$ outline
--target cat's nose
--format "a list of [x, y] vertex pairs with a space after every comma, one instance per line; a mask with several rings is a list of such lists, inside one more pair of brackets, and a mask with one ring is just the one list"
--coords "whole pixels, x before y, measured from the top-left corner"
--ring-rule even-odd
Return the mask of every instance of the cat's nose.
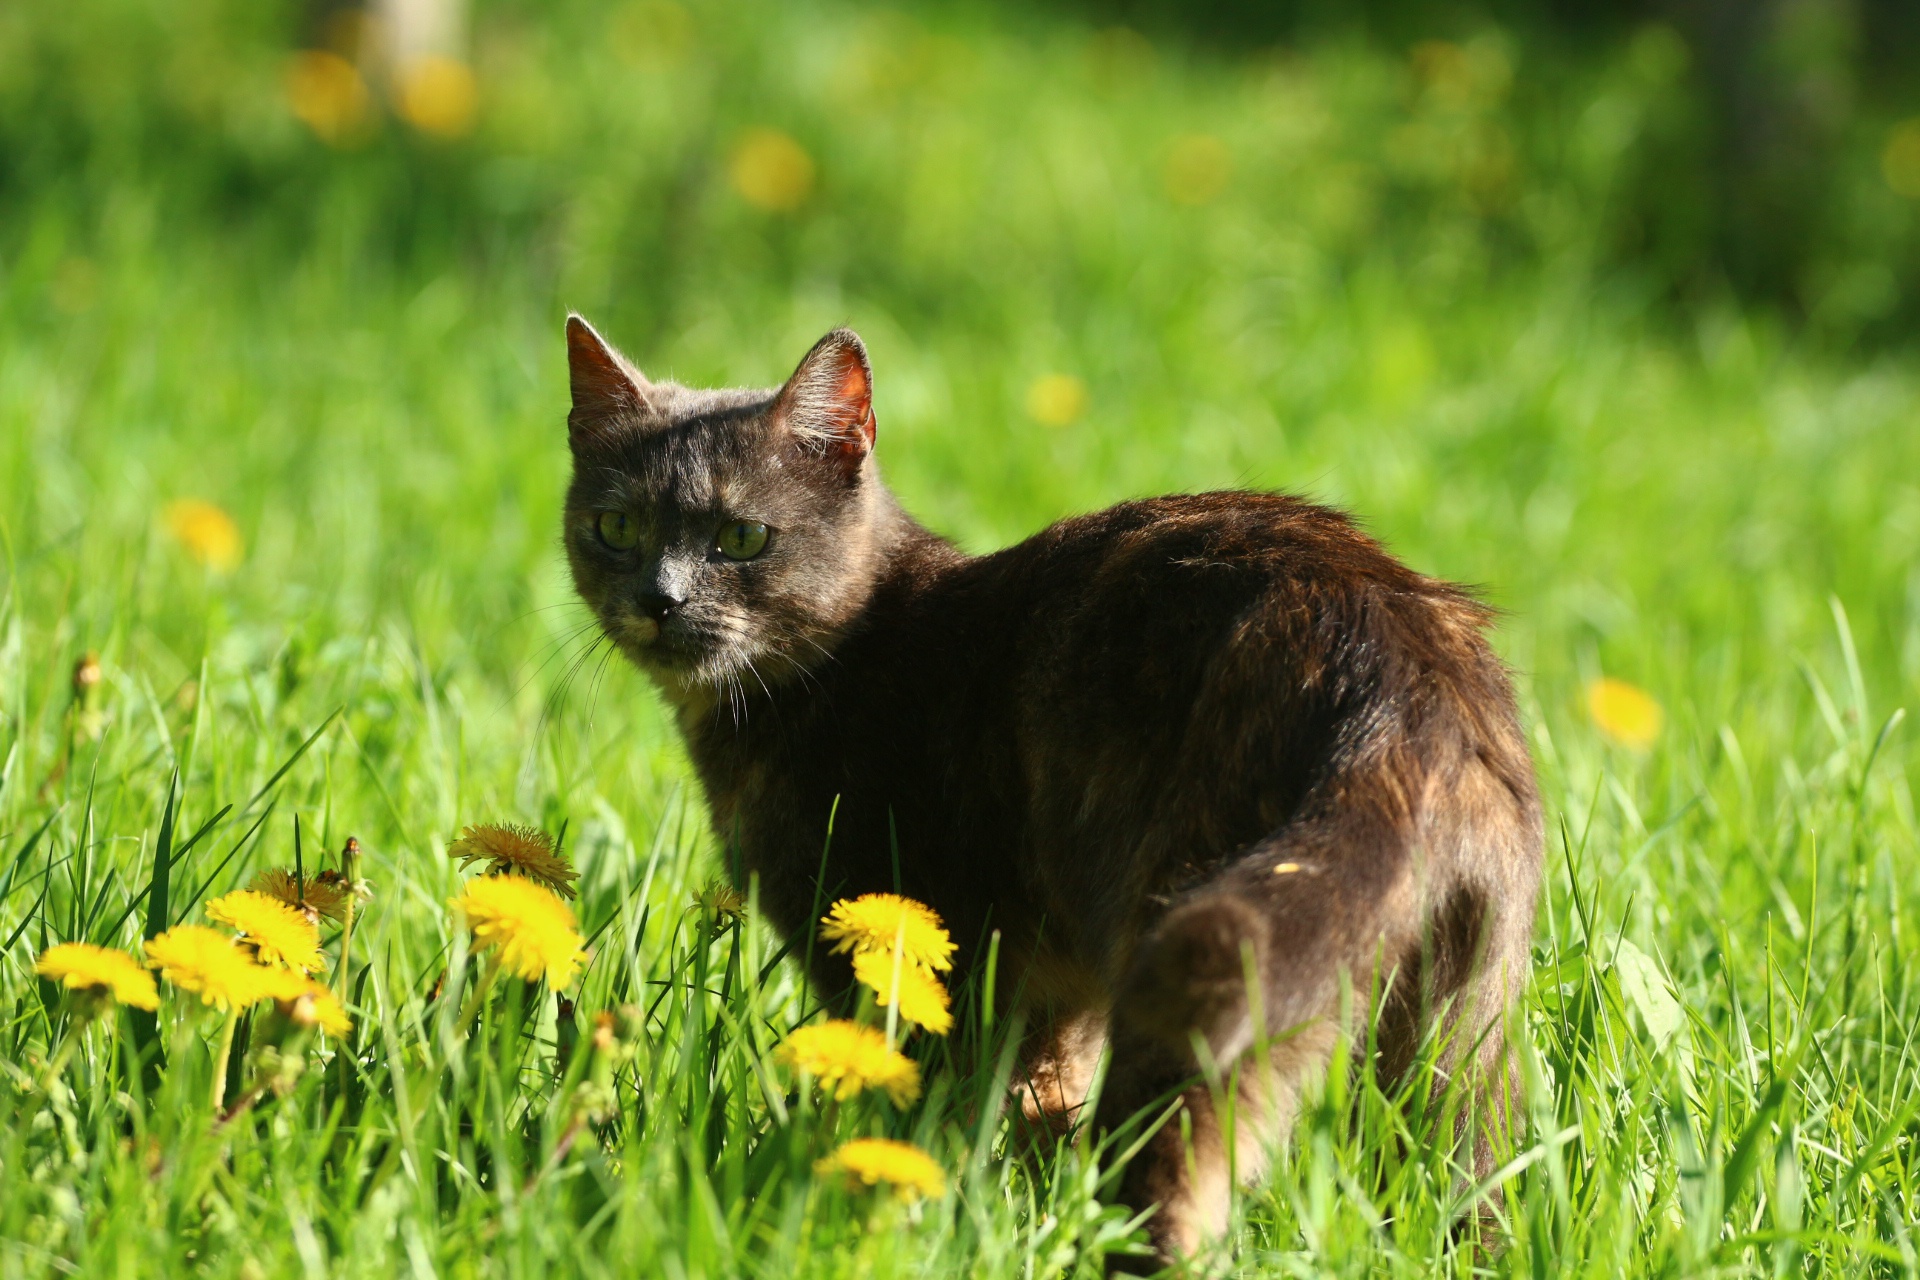
[[657, 622], [663, 622], [686, 602], [684, 595], [678, 595], [656, 590], [646, 590], [639, 593], [638, 602], [640, 609]]

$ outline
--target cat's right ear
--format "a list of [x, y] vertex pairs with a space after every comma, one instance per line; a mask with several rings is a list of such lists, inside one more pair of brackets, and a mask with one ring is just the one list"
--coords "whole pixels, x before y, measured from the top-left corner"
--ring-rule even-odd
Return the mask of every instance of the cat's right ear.
[[619, 425], [639, 425], [655, 415], [644, 376], [577, 314], [569, 314], [566, 324], [572, 406], [568, 417], [570, 441], [575, 447]]

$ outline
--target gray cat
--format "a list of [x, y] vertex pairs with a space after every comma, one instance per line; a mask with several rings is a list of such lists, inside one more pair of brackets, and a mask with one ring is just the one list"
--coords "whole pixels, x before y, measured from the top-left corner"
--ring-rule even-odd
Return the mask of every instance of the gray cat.
[[[1394, 1078], [1436, 1019], [1448, 1036], [1444, 1062], [1471, 1100], [1458, 1133], [1466, 1160], [1482, 1176], [1497, 1165], [1517, 1092], [1505, 1031], [1525, 980], [1543, 840], [1535, 783], [1507, 674], [1483, 639], [1490, 612], [1457, 588], [1405, 568], [1340, 513], [1282, 495], [1217, 493], [1138, 501], [1061, 522], [1006, 550], [971, 558], [909, 518], [878, 476], [868, 354], [851, 331], [827, 334], [780, 389], [701, 391], [646, 379], [576, 316], [567, 321], [573, 407], [565, 543], [576, 586], [613, 642], [655, 682], [676, 714], [720, 836], [788, 936], [811, 929], [816, 901], [895, 887], [935, 907], [953, 928], [963, 975], [1000, 932], [1002, 999], [1020, 998], [1031, 1027], [1023, 1106], [1034, 1121], [1062, 1128], [1077, 1116], [1102, 1048], [1113, 1062], [1092, 1123], [1108, 1130], [1169, 1099], [1184, 1110], [1142, 1146], [1119, 1183], [1166, 1259], [1225, 1231], [1232, 1178], [1255, 1178], [1347, 1025], [1341, 1014], [1383, 987], [1375, 1070]], [[1229, 1145], [1201, 1074], [1242, 1065], [1237, 1140]], [[816, 950], [814, 980], [828, 994], [850, 986], [845, 959]], [[1274, 1035], [1257, 1064], [1258, 1020]], [[817, 883], [830, 813], [831, 857]]]

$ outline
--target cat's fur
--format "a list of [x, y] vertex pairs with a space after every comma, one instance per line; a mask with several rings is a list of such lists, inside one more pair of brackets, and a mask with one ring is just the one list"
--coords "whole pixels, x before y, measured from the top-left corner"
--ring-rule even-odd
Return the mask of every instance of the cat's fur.
[[[1484, 1173], [1501, 1143], [1515, 1082], [1503, 1032], [1526, 975], [1542, 838], [1534, 778], [1506, 672], [1482, 637], [1489, 612], [1457, 588], [1406, 569], [1338, 512], [1285, 496], [1229, 492], [1136, 501], [1061, 522], [999, 553], [970, 558], [908, 517], [878, 477], [868, 355], [851, 331], [828, 334], [780, 390], [710, 392], [647, 380], [575, 316], [567, 322], [573, 401], [565, 543], [577, 586], [609, 637], [655, 680], [675, 710], [722, 839], [782, 931], [810, 930], [817, 901], [896, 887], [922, 900], [949, 922], [963, 973], [992, 930], [1001, 933], [1001, 973], [1035, 1022], [1026, 1107], [1057, 1120], [1075, 1113], [1103, 1044], [1114, 1056], [1095, 1122], [1105, 1129], [1176, 1093], [1188, 1113], [1160, 1127], [1122, 1176], [1129, 1203], [1159, 1206], [1148, 1227], [1163, 1255], [1180, 1255], [1225, 1229], [1232, 1174], [1203, 1067], [1247, 1065], [1263, 1013], [1272, 1069], [1244, 1071], [1234, 1162], [1250, 1178], [1288, 1127], [1299, 1094], [1380, 987], [1379, 1069], [1401, 1071], [1436, 1017], [1450, 1034], [1446, 1066], [1470, 1083], [1472, 1160]], [[736, 564], [714, 549], [722, 521], [762, 520], [775, 531], [760, 557]], [[636, 549], [614, 552], [595, 530], [605, 510], [626, 511], [645, 531]], [[832, 992], [850, 983], [844, 960], [815, 949], [817, 982]], [[835, 815], [824, 884], [816, 884], [830, 813]]]

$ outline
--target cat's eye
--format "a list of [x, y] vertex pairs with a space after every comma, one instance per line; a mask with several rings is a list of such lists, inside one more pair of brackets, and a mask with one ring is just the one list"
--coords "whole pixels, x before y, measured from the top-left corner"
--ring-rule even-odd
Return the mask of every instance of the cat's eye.
[[767, 524], [756, 521], [735, 521], [722, 526], [717, 537], [716, 546], [727, 558], [738, 561], [751, 559], [765, 550], [769, 537], [769, 530]]
[[637, 544], [639, 537], [638, 522], [625, 512], [608, 510], [600, 513], [597, 522], [597, 531], [604, 544], [616, 550], [629, 550]]

